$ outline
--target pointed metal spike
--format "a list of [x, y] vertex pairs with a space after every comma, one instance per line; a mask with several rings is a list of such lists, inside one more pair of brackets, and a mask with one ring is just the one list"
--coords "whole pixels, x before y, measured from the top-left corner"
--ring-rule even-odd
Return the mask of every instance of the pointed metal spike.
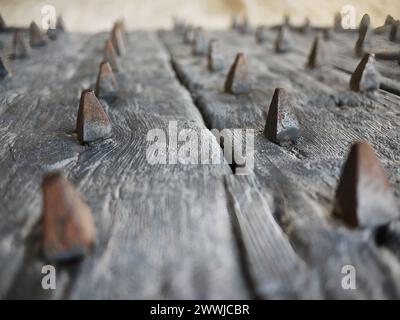
[[322, 31], [324, 40], [329, 41], [331, 38], [332, 36], [331, 32], [332, 34], [332, 29], [328, 27], [329, 28], [324, 28]]
[[107, 40], [105, 45], [104, 52], [104, 60], [110, 63], [111, 66], [113, 71], [115, 72], [119, 72], [121, 69], [121, 67], [117, 56], [113, 45], [111, 41], [109, 40]]
[[30, 46], [33, 47], [40, 47], [46, 45], [47, 42], [44, 36], [39, 28], [35, 22], [32, 22], [30, 25], [29, 31], [30, 39]]
[[300, 126], [296, 115], [294, 112], [292, 104], [286, 92], [283, 88], [276, 88], [268, 110], [264, 134], [268, 139], [276, 143], [294, 142], [300, 137]]
[[63, 262], [80, 259], [87, 255], [95, 243], [95, 229], [90, 209], [86, 204], [70, 182], [67, 180], [63, 174], [57, 171], [45, 175], [42, 182], [43, 205], [42, 218], [42, 228], [43, 232], [42, 239], [42, 246], [43, 252], [46, 258], [51, 261]]
[[249, 32], [250, 30], [250, 26], [248, 16], [245, 14], [242, 15], [242, 20], [238, 27], [238, 31], [243, 34], [245, 34]]
[[183, 42], [186, 44], [192, 44], [194, 39], [194, 30], [193, 26], [188, 25], [185, 29], [183, 38]]
[[220, 50], [220, 48], [218, 40], [214, 39], [213, 39], [209, 42], [207, 58], [208, 63], [208, 67], [210, 71], [215, 72], [223, 69], [225, 63], [224, 62], [224, 58]]
[[78, 139], [81, 144], [111, 137], [112, 133], [111, 122], [97, 98], [92, 90], [84, 90], [81, 95], [78, 113], [77, 122], [77, 129]]
[[370, 18], [368, 14], [365, 14], [362, 18], [360, 23], [359, 30], [359, 35], [354, 48], [354, 52], [357, 57], [359, 57], [363, 55], [365, 50], [364, 49], [366, 44], [369, 42], [370, 38], [371, 31], [370, 22]]
[[202, 56], [207, 54], [207, 42], [204, 33], [203, 29], [199, 27], [200, 28], [196, 28], [194, 35], [193, 43], [192, 46], [192, 50], [193, 54], [198, 56]]
[[238, 18], [238, 17], [236, 14], [232, 16], [231, 29], [232, 30], [237, 30], [239, 25]]
[[97, 97], [106, 99], [109, 98], [115, 98], [117, 95], [117, 83], [111, 68], [110, 64], [107, 62], [102, 62], [100, 65], [96, 83], [96, 88], [95, 93]]
[[290, 27], [290, 16], [289, 14], [285, 14], [283, 17], [283, 21], [282, 25], [288, 27]]
[[9, 76], [11, 76], [11, 73], [4, 61], [2, 57], [0, 55], [0, 79], [3, 79]]
[[66, 30], [64, 21], [61, 15], [58, 15], [56, 21], [56, 29], [61, 32], [65, 32]]
[[122, 33], [120, 28], [118, 24], [115, 24], [112, 30], [110, 38], [113, 45], [118, 55], [121, 56], [125, 55], [126, 51], [125, 47]]
[[314, 39], [310, 52], [306, 66], [311, 69], [317, 68], [323, 65], [324, 64], [325, 54], [323, 46], [323, 42], [320, 36], [316, 36]]
[[388, 180], [381, 165], [372, 148], [367, 142], [358, 142], [353, 145], [346, 161], [343, 167], [341, 177], [337, 188], [333, 213], [337, 217], [343, 220], [346, 225], [352, 228], [360, 226], [367, 227], [380, 225], [399, 218], [400, 212], [398, 208]]
[[16, 31], [17, 32], [14, 32], [12, 45], [13, 49], [11, 56], [12, 59], [23, 59], [29, 57], [30, 53], [30, 48], [28, 44], [25, 40], [23, 36], [20, 32]]
[[225, 92], [236, 94], [243, 94], [251, 92], [251, 83], [245, 56], [243, 53], [238, 53], [233, 64], [232, 65], [227, 76], [225, 84]]
[[342, 23], [342, 16], [340, 12], [336, 12], [338, 13], [335, 13], [334, 20], [334, 30], [337, 32], [339, 32], [343, 30]]
[[393, 42], [400, 42], [400, 21], [398, 20], [396, 21], [394, 21], [391, 25], [389, 36], [389, 40]]
[[275, 52], [280, 53], [284, 53], [290, 50], [291, 46], [291, 40], [287, 30], [286, 27], [282, 26], [279, 31], [276, 38], [275, 43]]
[[377, 34], [386, 34], [390, 35], [391, 30], [392, 26], [392, 24], [396, 22], [394, 18], [390, 15], [387, 15], [387, 16], [383, 25], [379, 27], [375, 28], [374, 32]]
[[311, 22], [309, 18], [307, 17], [306, 17], [304, 22], [302, 26], [300, 27], [299, 31], [304, 34], [308, 33], [311, 29]]
[[5, 31], [7, 28], [7, 26], [4, 19], [3, 18], [1, 14], [0, 15], [0, 31]]
[[268, 28], [265, 26], [258, 26], [255, 33], [256, 41], [258, 43], [263, 43], [267, 41], [268, 37]]
[[351, 76], [350, 85], [351, 90], [358, 92], [361, 91], [361, 92], [366, 91], [371, 91], [379, 89], [379, 74], [375, 66], [375, 58], [374, 54], [366, 53], [362, 59]]

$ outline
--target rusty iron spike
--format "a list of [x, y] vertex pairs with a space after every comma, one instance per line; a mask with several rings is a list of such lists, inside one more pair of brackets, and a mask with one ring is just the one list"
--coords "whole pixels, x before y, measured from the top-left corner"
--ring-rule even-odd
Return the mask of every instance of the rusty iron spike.
[[2, 57], [0, 55], [0, 79], [3, 79], [9, 76], [11, 76], [11, 73], [4, 61]]
[[95, 95], [100, 98], [106, 99], [109, 98], [115, 98], [117, 95], [117, 85], [116, 80], [112, 71], [112, 69], [109, 63], [104, 61], [100, 64], [96, 84]]
[[337, 33], [338, 32], [342, 31], [343, 27], [342, 29], [342, 16], [340, 12], [336, 12], [338, 13], [335, 13], [334, 18], [334, 29]]
[[357, 142], [352, 146], [347, 159], [343, 167], [339, 183], [337, 188], [333, 213], [337, 217], [341, 219], [349, 228], [362, 227], [370, 227], [380, 225], [399, 218], [399, 211], [388, 180], [380, 163], [369, 143], [365, 142]]
[[4, 19], [3, 18], [1, 14], [0, 15], [0, 31], [3, 31], [7, 29], [7, 26]]
[[320, 36], [316, 36], [313, 41], [308, 59], [306, 66], [311, 69], [317, 68], [323, 65], [325, 57], [323, 56], [325, 55], [322, 38]]
[[245, 94], [251, 92], [251, 83], [245, 56], [243, 53], [238, 53], [233, 64], [231, 66], [225, 82], [225, 92], [235, 94]]
[[56, 171], [45, 175], [42, 182], [43, 205], [42, 218], [42, 247], [44, 255], [49, 261], [63, 262], [80, 259], [87, 255], [95, 243], [95, 230], [90, 209], [72, 185], [61, 172]]
[[391, 27], [389, 35], [389, 40], [393, 42], [400, 42], [400, 21], [398, 20], [396, 21], [394, 21], [391, 25]]
[[280, 30], [278, 32], [275, 42], [275, 52], [280, 53], [284, 53], [290, 50], [291, 44], [291, 40], [288, 34], [287, 28], [285, 26], [281, 26]]
[[300, 128], [299, 123], [291, 102], [287, 93], [283, 88], [276, 88], [268, 110], [264, 134], [269, 140], [279, 144], [287, 142], [294, 142], [300, 137]]
[[186, 44], [192, 44], [194, 39], [194, 30], [193, 26], [187, 25], [189, 26], [186, 26], [183, 37], [183, 42]]
[[122, 33], [119, 24], [115, 24], [113, 28], [112, 29], [110, 38], [113, 45], [117, 54], [120, 56], [121, 56], [125, 55], [126, 51], [125, 47]]
[[104, 60], [110, 63], [111, 66], [113, 71], [116, 72], [117, 72], [121, 70], [120, 64], [113, 45], [111, 41], [112, 40], [107, 40], [105, 44], [104, 53]]
[[78, 139], [81, 144], [103, 139], [110, 138], [112, 134], [111, 122], [109, 118], [105, 112], [99, 101], [92, 90], [84, 90], [81, 95], [77, 119], [77, 129]]
[[370, 23], [370, 18], [368, 14], [364, 14], [364, 15], [361, 20], [359, 27], [359, 35], [354, 48], [354, 52], [357, 57], [359, 57], [363, 55], [365, 50], [364, 49], [366, 44], [369, 42], [371, 30]]
[[220, 50], [219, 42], [215, 39], [211, 39], [209, 43], [208, 50], [207, 59], [208, 69], [213, 72], [216, 72], [223, 69], [224, 67], [224, 58]]
[[29, 31], [30, 39], [30, 46], [33, 47], [40, 47], [46, 45], [47, 43], [46, 38], [45, 40], [44, 36], [39, 28], [35, 22], [32, 22], [30, 25]]
[[25, 40], [23, 36], [20, 32], [16, 31], [13, 35], [13, 39], [12, 44], [13, 50], [11, 55], [10, 56], [11, 59], [23, 59], [29, 57], [30, 53], [30, 48], [28, 44]]
[[350, 89], [357, 92], [371, 91], [379, 89], [379, 74], [375, 66], [375, 59], [374, 54], [366, 53], [356, 68], [351, 77], [350, 82]]
[[268, 38], [268, 28], [265, 26], [260, 26], [256, 28], [255, 36], [256, 38], [256, 42], [261, 44], [262, 43], [266, 42]]
[[56, 21], [56, 29], [61, 32], [65, 32], [65, 30], [66, 30], [64, 21], [61, 15], [58, 15]]
[[205, 37], [203, 29], [200, 27], [195, 29], [192, 47], [192, 53], [197, 56], [202, 56], [207, 54], [207, 44], [206, 37]]

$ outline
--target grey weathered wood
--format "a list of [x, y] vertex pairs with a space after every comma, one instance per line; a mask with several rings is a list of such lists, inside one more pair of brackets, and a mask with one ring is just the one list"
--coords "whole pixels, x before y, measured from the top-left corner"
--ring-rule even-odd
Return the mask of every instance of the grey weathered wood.
[[[255, 175], [259, 181], [263, 196], [274, 199], [272, 209], [295, 250], [310, 266], [311, 272], [302, 274], [301, 278], [314, 284], [319, 290], [310, 289], [309, 296], [334, 298], [343, 297], [363, 298], [370, 297], [398, 297], [398, 283], [394, 275], [398, 272], [398, 263], [391, 254], [377, 248], [373, 238], [367, 236], [372, 230], [361, 232], [350, 232], [330, 216], [334, 193], [341, 167], [351, 143], [356, 140], [365, 139], [371, 142], [385, 166], [399, 197], [398, 170], [398, 147], [392, 143], [400, 138], [396, 129], [399, 118], [398, 108], [399, 98], [382, 90], [375, 94], [363, 95], [349, 92], [348, 86], [349, 76], [338, 71], [328, 65], [321, 70], [311, 71], [305, 69], [306, 55], [297, 50], [281, 55], [273, 54], [271, 45], [255, 46], [251, 36], [239, 36], [226, 32], [208, 35], [218, 38], [225, 50], [226, 62], [232, 61], [236, 52], [245, 51], [254, 81], [254, 91], [246, 96], [234, 96], [223, 93], [222, 88], [227, 71], [210, 75], [204, 67], [204, 62], [189, 55], [177, 36], [170, 33], [161, 34], [172, 55], [175, 68], [183, 81], [192, 92], [209, 128], [253, 128], [257, 130], [255, 153]], [[285, 87], [294, 100], [302, 129], [302, 137], [296, 145], [281, 147], [269, 142], [262, 134], [266, 114], [274, 88], [281, 86]], [[349, 292], [340, 287], [340, 270], [345, 261], [356, 266], [362, 284], [356, 292]], [[249, 234], [263, 244], [263, 232]], [[255, 263], [258, 258], [254, 251], [249, 260], [250, 264]], [[390, 269], [386, 281], [379, 273]], [[384, 282], [392, 283], [391, 289], [386, 291]], [[249, 212], [253, 212], [255, 208], [248, 208]]]

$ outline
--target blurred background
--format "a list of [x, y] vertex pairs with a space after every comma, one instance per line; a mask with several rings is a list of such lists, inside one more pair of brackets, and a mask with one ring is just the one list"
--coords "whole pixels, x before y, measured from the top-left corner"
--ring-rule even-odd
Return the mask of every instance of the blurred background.
[[109, 30], [114, 20], [121, 17], [125, 17], [127, 27], [131, 29], [152, 29], [172, 26], [172, 16], [183, 18], [192, 24], [204, 26], [210, 28], [225, 28], [229, 25], [232, 15], [246, 13], [252, 24], [273, 24], [280, 23], [284, 14], [290, 14], [291, 22], [295, 24], [301, 24], [307, 16], [313, 25], [327, 26], [332, 24], [334, 12], [340, 12], [344, 6], [349, 5], [354, 6], [356, 19], [358, 22], [364, 13], [370, 14], [372, 26], [382, 25], [388, 12], [397, 19], [400, 15], [400, 0], [262, 0], [126, 0], [0, 0], [0, 12], [8, 25], [26, 26], [33, 20], [40, 22], [43, 15], [42, 10], [44, 5], [53, 5], [57, 14], [61, 13], [68, 29], [72, 31], [85, 32], [91, 32]]

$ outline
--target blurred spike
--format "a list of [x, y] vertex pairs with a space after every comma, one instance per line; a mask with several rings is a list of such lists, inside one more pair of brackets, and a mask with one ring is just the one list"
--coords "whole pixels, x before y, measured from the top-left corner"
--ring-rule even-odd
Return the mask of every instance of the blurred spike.
[[245, 14], [242, 15], [242, 20], [238, 27], [238, 31], [243, 34], [245, 34], [249, 32], [250, 30], [250, 26], [248, 16]]
[[276, 38], [275, 43], [275, 52], [280, 53], [284, 53], [290, 50], [291, 44], [291, 40], [288, 34], [286, 27], [282, 26], [279, 31]]
[[0, 55], [0, 79], [3, 79], [9, 76], [11, 76], [11, 73], [7, 66], [4, 62], [3, 58]]
[[121, 56], [125, 55], [126, 51], [125, 47], [122, 33], [119, 24], [114, 24], [113, 28], [112, 29], [110, 38], [116, 52], [119, 56]]
[[244, 53], [238, 53], [233, 64], [232, 65], [227, 76], [225, 84], [225, 92], [236, 94], [243, 94], [251, 92], [251, 83], [250, 78], [248, 73], [248, 69]]
[[340, 12], [336, 12], [338, 13], [335, 13], [334, 20], [334, 30], [337, 32], [339, 32], [343, 30], [342, 23], [342, 16]]
[[389, 35], [389, 40], [393, 42], [400, 42], [400, 21], [398, 20], [392, 23]]
[[33, 47], [40, 47], [46, 45], [47, 41], [45, 40], [44, 36], [39, 28], [35, 22], [32, 22], [30, 25], [29, 31], [30, 39], [30, 46]]
[[192, 47], [192, 51], [194, 55], [198, 56], [202, 56], [207, 54], [207, 44], [203, 29], [200, 27], [198, 28], [196, 28], [194, 35], [193, 43]]
[[268, 30], [266, 26], [258, 26], [255, 33], [256, 41], [258, 43], [264, 43], [268, 38]]
[[110, 138], [112, 134], [111, 123], [109, 118], [92, 90], [84, 90], [81, 95], [78, 113], [77, 122], [77, 129], [78, 139], [81, 144], [103, 139]]
[[117, 84], [111, 67], [109, 63], [104, 61], [100, 65], [96, 83], [96, 88], [95, 93], [97, 97], [106, 99], [107, 98], [113, 98], [117, 96]]
[[285, 14], [283, 17], [283, 21], [282, 25], [288, 27], [290, 27], [290, 16], [289, 14]]
[[237, 30], [239, 25], [238, 18], [238, 16], [237, 15], [233, 15], [232, 18], [231, 26], [231, 30]]
[[213, 39], [209, 41], [208, 52], [208, 56], [207, 54], [208, 62], [208, 67], [210, 71], [215, 72], [220, 70], [223, 69], [224, 65], [224, 58], [222, 54], [221, 53], [219, 44], [218, 40], [214, 39]]
[[20, 32], [16, 31], [13, 35], [13, 41], [12, 43], [13, 51], [10, 57], [13, 59], [23, 59], [29, 57], [30, 53], [30, 48], [28, 44], [25, 40], [23, 35]]
[[7, 26], [4, 19], [3, 18], [1, 14], [0, 15], [0, 31], [5, 31], [7, 28]]
[[332, 29], [328, 27], [329, 28], [324, 28], [322, 31], [324, 40], [329, 41], [331, 38], [332, 36], [331, 32], [332, 34]]
[[49, 39], [53, 41], [57, 40], [58, 36], [58, 31], [57, 29], [53, 29], [49, 28], [46, 33], [46, 34], [48, 38]]
[[371, 91], [379, 89], [379, 74], [375, 66], [375, 59], [374, 54], [366, 53], [362, 59], [351, 76], [350, 85], [351, 90], [358, 92]]
[[185, 44], [192, 44], [194, 39], [194, 29], [191, 25], [187, 26], [184, 32], [184, 35], [183, 40]]
[[365, 14], [362, 18], [360, 23], [359, 30], [359, 35], [354, 50], [356, 56], [359, 57], [363, 55], [365, 50], [364, 51], [365, 46], [369, 41], [371, 31], [370, 26], [370, 18], [368, 14]]
[[73, 186], [65, 177], [62, 173], [57, 171], [45, 175], [42, 182], [43, 205], [42, 218], [42, 228], [43, 232], [42, 241], [42, 246], [43, 252], [46, 258], [51, 261], [63, 262], [80, 259], [87, 255], [95, 243], [95, 230], [90, 209]]
[[308, 55], [307, 67], [311, 69], [317, 68], [323, 65], [324, 63], [325, 54], [323, 46], [323, 42], [320, 36], [316, 36], [314, 39], [310, 52], [309, 57]]
[[304, 22], [302, 26], [300, 27], [299, 31], [304, 34], [307, 34], [311, 29], [311, 23], [309, 18], [307, 17], [306, 17]]
[[298, 120], [294, 112], [292, 104], [286, 92], [283, 88], [276, 88], [268, 111], [264, 134], [268, 139], [278, 144], [286, 142], [294, 142], [300, 137], [300, 129]]
[[61, 32], [65, 32], [66, 30], [64, 21], [61, 15], [58, 15], [56, 21], [56, 29]]
[[120, 71], [121, 69], [120, 64], [117, 57], [115, 50], [111, 41], [109, 40], [107, 40], [105, 45], [104, 52], [104, 60], [108, 62], [111, 66], [113, 71], [116, 72]]
[[346, 161], [343, 167], [341, 177], [337, 188], [333, 213], [337, 217], [343, 220], [348, 227], [353, 228], [360, 226], [363, 227], [371, 227], [383, 224], [399, 218], [399, 209], [397, 208], [396, 201], [390, 187], [390, 184], [379, 161], [370, 145], [366, 142], [358, 142], [353, 145]]

